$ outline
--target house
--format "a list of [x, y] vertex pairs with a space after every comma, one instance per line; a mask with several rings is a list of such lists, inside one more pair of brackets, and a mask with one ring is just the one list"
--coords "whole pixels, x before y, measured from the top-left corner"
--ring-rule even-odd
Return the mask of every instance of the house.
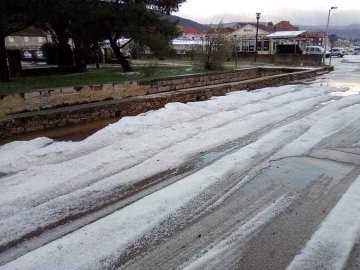
[[[354, 44], [349, 40], [341, 38], [338, 38], [333, 45], [335, 47], [348, 48], [352, 46]], [[330, 46], [329, 47], [330, 49]]]
[[222, 34], [226, 35], [231, 33], [234, 32], [234, 29], [230, 27], [223, 27], [219, 29], [219, 32]]
[[[228, 39], [232, 40], [236, 45], [237, 51], [240, 53], [254, 53], [255, 51], [256, 34], [257, 24], [255, 23], [248, 23], [241, 26], [237, 29], [227, 35]], [[270, 53], [269, 40], [266, 36], [273, 32], [274, 32], [274, 28], [271, 22], [270, 24], [259, 24], [258, 35], [258, 43], [257, 45], [259, 54], [266, 54]], [[240, 25], [240, 24], [234, 26], [236, 27]]]
[[172, 47], [178, 55], [179, 54], [187, 54], [188, 52], [197, 50], [198, 48], [202, 48], [204, 45], [204, 41], [202, 40], [198, 40], [180, 39], [174, 39], [172, 42]]
[[[310, 46], [316, 46], [325, 47], [326, 40], [328, 42], [326, 38], [326, 33], [324, 32], [308, 32], [307, 31], [306, 36], [308, 38], [307, 42], [308, 41], [307, 45]], [[326, 45], [329, 46], [329, 43]]]
[[190, 26], [178, 25], [178, 29], [181, 34], [181, 38], [180, 36], [179, 39], [192, 40], [200, 40], [204, 38], [205, 34], [204, 32], [194, 27]]
[[273, 53], [276, 53], [278, 45], [297, 45], [303, 51], [305, 51], [307, 46], [316, 46], [325, 47], [326, 41], [329, 48], [329, 42], [326, 36], [325, 32], [310, 32], [303, 30], [299, 30], [297, 31], [278, 31], [271, 34], [266, 37], [270, 39], [271, 46], [270, 44], [272, 54]]
[[300, 48], [301, 52], [306, 50], [306, 46], [308, 46], [308, 41], [307, 32], [303, 30], [304, 31], [278, 31], [268, 35], [267, 36], [270, 40], [270, 48], [271, 53], [276, 53], [277, 51], [277, 47], [280, 45], [294, 45], [294, 53], [296, 53], [296, 48]]
[[23, 30], [6, 37], [5, 41], [5, 45], [7, 50], [20, 50], [35, 51], [39, 49], [43, 44], [49, 41], [50, 41], [50, 37], [42, 30], [34, 27], [30, 27], [28, 28]]
[[[222, 24], [223, 28], [230, 28], [234, 31], [241, 28], [242, 27], [249, 24], [253, 24], [255, 22], [233, 22], [231, 23], [224, 23]], [[270, 26], [274, 25], [273, 24], [272, 22], [259, 22], [259, 25]]]
[[182, 35], [172, 41], [172, 47], [176, 52], [178, 54], [186, 54], [190, 51], [195, 50], [199, 47], [203, 46], [204, 41], [205, 39], [206, 33], [194, 27], [187, 25], [177, 25], [178, 29], [181, 34]]

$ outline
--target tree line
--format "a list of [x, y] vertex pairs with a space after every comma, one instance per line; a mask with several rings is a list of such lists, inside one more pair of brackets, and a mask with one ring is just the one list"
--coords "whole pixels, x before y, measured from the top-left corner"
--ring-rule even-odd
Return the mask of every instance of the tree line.
[[[132, 67], [121, 52], [121, 48], [118, 42], [119, 38], [126, 37], [140, 45], [146, 45], [156, 54], [161, 54], [167, 49], [173, 37], [178, 34], [175, 22], [168, 19], [163, 15], [168, 15], [172, 12], [178, 10], [179, 5], [186, 0], [0, 0], [0, 79], [6, 81], [10, 79], [5, 44], [6, 37], [30, 26], [42, 29], [51, 35], [56, 49], [57, 61], [58, 66], [75, 66], [78, 71], [86, 71], [85, 51], [91, 48], [96, 51], [99, 47], [98, 43], [105, 40], [109, 40], [112, 49], [122, 67], [125, 72], [132, 72]], [[69, 45], [69, 40], [73, 40], [74, 48]]]

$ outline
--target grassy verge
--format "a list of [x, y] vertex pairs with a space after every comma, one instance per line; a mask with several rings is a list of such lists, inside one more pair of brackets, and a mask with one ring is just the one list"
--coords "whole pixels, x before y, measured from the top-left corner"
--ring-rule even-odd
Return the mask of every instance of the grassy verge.
[[98, 84], [145, 79], [149, 79], [180, 75], [205, 72], [202, 68], [197, 66], [168, 66], [146, 65], [144, 66], [140, 66], [134, 67], [135, 72], [129, 74], [123, 73], [121, 67], [103, 67], [99, 69], [89, 68], [88, 72], [75, 74], [43, 76], [23, 77], [15, 77], [9, 82], [0, 82], [0, 95], [15, 93], [20, 93], [29, 92], [34, 90], [47, 89], [70, 86], [93, 85]]
[[[106, 83], [127, 81], [147, 79], [152, 79], [172, 76], [207, 72], [202, 67], [191, 62], [187, 61], [162, 61], [160, 62], [152, 60], [135, 60], [133, 62], [134, 72], [129, 74], [122, 72], [121, 66], [115, 65], [103, 65], [100, 69], [96, 69], [90, 66], [90, 67], [86, 73], [81, 73], [62, 75], [41, 76], [15, 77], [9, 82], [0, 82], [0, 95], [4, 95], [14, 93], [21, 93], [30, 92], [36, 90], [48, 89], [72, 86], [76, 86], [102, 84]], [[234, 62], [226, 62], [224, 69], [229, 70], [246, 65], [243, 63], [238, 63], [237, 67]]]

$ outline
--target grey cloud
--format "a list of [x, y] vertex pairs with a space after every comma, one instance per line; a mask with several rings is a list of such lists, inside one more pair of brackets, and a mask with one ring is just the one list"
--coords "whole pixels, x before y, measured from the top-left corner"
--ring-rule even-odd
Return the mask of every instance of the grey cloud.
[[[306, 11], [301, 11], [286, 9], [280, 9], [276, 12], [273, 12], [273, 14], [262, 14], [262, 21], [271, 21], [275, 23], [282, 20], [288, 20], [297, 25], [320, 25], [325, 26], [327, 19], [327, 11], [314, 11], [310, 12]], [[204, 23], [218, 23], [221, 21], [225, 22], [242, 21], [255, 21], [255, 14], [242, 13], [240, 12], [237, 14], [220, 14], [213, 16], [209, 17], [205, 17], [189, 18]], [[353, 24], [360, 24], [360, 10], [346, 11], [342, 11], [340, 9], [333, 12], [331, 20], [332, 25], [341, 26]]]

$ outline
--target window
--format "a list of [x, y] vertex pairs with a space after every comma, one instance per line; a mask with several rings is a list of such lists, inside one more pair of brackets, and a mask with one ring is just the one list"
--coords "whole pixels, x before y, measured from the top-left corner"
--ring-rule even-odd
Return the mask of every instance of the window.
[[248, 41], [242, 41], [242, 51], [248, 51], [249, 50], [249, 46]]
[[258, 41], [257, 44], [257, 51], [261, 51], [262, 49], [262, 41]]
[[8, 38], [10, 43], [13, 43], [14, 41], [14, 37], [13, 36], [9, 36]]
[[256, 41], [253, 40], [249, 41], [249, 51], [255, 51], [255, 42]]
[[[246, 51], [250, 52], [251, 51], [255, 51], [255, 41], [253, 40], [243, 40], [241, 44], [241, 51]], [[260, 43], [260, 49], [261, 47], [261, 41]]]
[[38, 37], [38, 41], [39, 43], [43, 43], [43, 37]]
[[276, 50], [278, 43], [279, 42], [273, 42], [273, 51], [277, 51]]
[[27, 43], [29, 42], [29, 37], [24, 37], [24, 42]]
[[263, 46], [263, 50], [265, 51], [269, 51], [269, 47], [270, 47], [269, 41], [264, 41]]

